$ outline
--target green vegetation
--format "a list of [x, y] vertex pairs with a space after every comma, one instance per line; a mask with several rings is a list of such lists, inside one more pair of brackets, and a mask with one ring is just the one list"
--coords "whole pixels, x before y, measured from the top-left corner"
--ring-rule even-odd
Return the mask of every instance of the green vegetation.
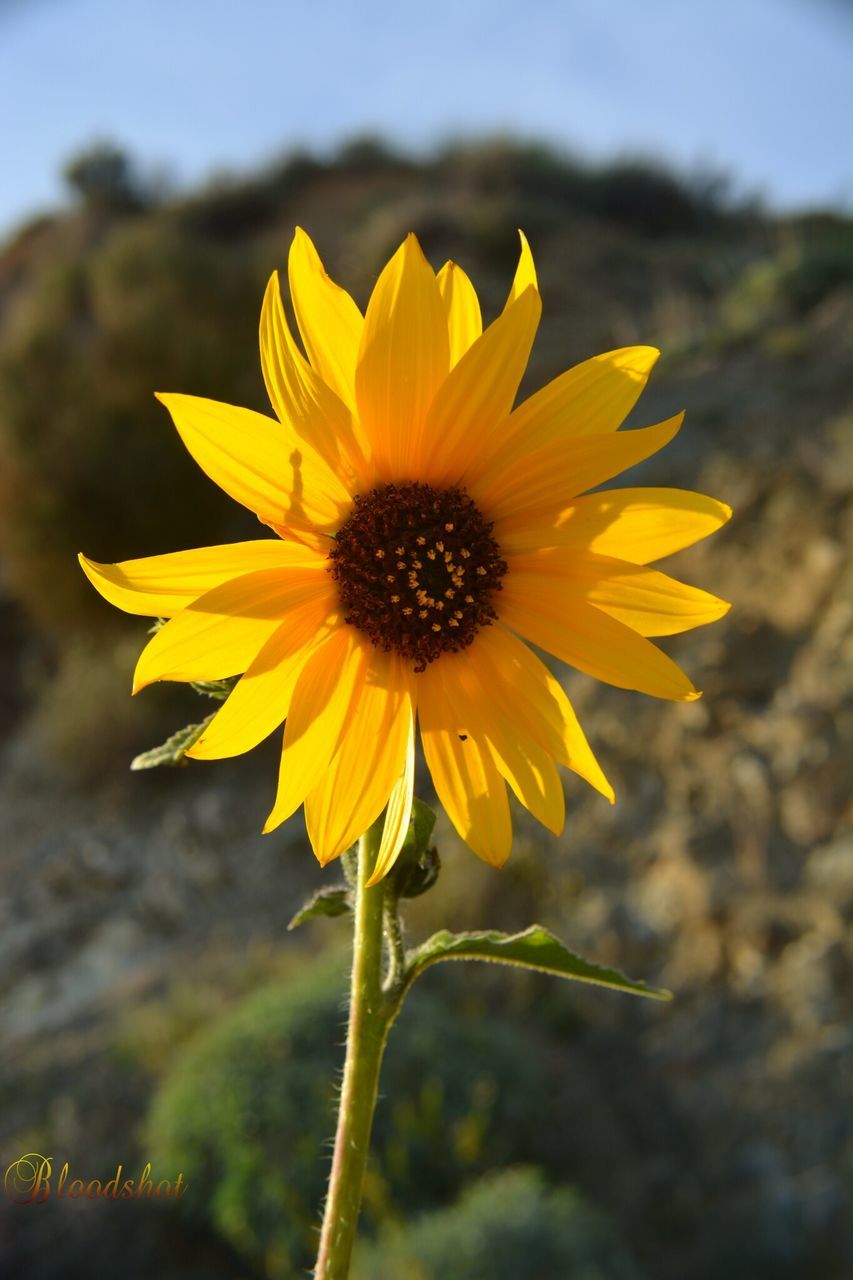
[[[334, 1121], [334, 1084], [340, 1065], [344, 960], [335, 954], [290, 983], [265, 987], [200, 1035], [178, 1055], [155, 1100], [147, 1137], [153, 1158], [160, 1166], [180, 1169], [193, 1188], [185, 1209], [208, 1220], [232, 1245], [273, 1277], [287, 1277], [312, 1261]], [[411, 994], [388, 1048], [378, 1112], [365, 1203], [366, 1228], [427, 1207], [448, 1204], [471, 1179], [516, 1159], [538, 1158], [549, 1147], [547, 1093], [541, 1054], [518, 1052], [518, 1032], [512, 1023], [480, 1009], [454, 1010], [453, 1002], [430, 991]]]
[[142, 185], [129, 155], [110, 142], [99, 142], [78, 153], [65, 166], [64, 177], [72, 192], [93, 209], [123, 213], [138, 210], [145, 202]]
[[573, 1280], [639, 1280], [640, 1273], [616, 1234], [613, 1223], [567, 1187], [549, 1189], [540, 1174], [530, 1169], [514, 1169], [485, 1178], [467, 1189], [453, 1206], [421, 1215], [401, 1229], [385, 1229], [376, 1243], [359, 1247], [354, 1260], [352, 1280], [516, 1280], [523, 1276]]
[[774, 327], [799, 325], [811, 311], [833, 295], [849, 288], [853, 282], [853, 225], [839, 221], [807, 223], [798, 232], [784, 237], [780, 249], [749, 264], [728, 292], [723, 303], [724, 321], [731, 336], [741, 340]]

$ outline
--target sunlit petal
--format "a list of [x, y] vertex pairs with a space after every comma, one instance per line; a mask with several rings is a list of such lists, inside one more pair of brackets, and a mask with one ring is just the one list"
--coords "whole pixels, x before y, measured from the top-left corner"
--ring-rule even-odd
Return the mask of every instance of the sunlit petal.
[[388, 480], [418, 478], [413, 466], [414, 449], [421, 436], [427, 410], [450, 368], [450, 349], [446, 314], [438, 283], [414, 235], [410, 235], [385, 267], [375, 287], [367, 309], [355, 380], [359, 416], [372, 447], [378, 477]]
[[578, 497], [540, 522], [519, 523], [502, 531], [502, 546], [509, 555], [554, 545], [581, 548], [600, 554], [644, 564], [666, 557], [712, 534], [730, 519], [732, 512], [729, 506], [704, 495], [680, 489], [631, 488], [602, 491]]
[[544, 825], [556, 834], [562, 832], [565, 816], [565, 801], [562, 785], [552, 758], [535, 737], [523, 733], [513, 711], [507, 711], [475, 655], [463, 652], [444, 659], [442, 673], [447, 696], [455, 711], [458, 722], [466, 726], [460, 748], [463, 752], [469, 740], [490, 757], [521, 803]]
[[557, 762], [564, 765], [583, 778], [612, 803], [615, 795], [590, 747], [566, 693], [557, 679], [528, 646], [501, 626], [484, 628], [476, 641], [476, 661], [481, 677], [507, 715], [513, 718], [521, 730], [533, 737]]
[[519, 453], [534, 453], [548, 445], [566, 443], [579, 436], [607, 434], [617, 430], [638, 401], [660, 352], [654, 347], [638, 346], [616, 350], [587, 360], [571, 368], [520, 404], [487, 450], [469, 464], [468, 477], [470, 482], [497, 476], [513, 464]]
[[551, 548], [509, 557], [510, 575], [530, 573], [553, 583], [553, 587], [565, 595], [567, 609], [571, 609], [570, 598], [574, 597], [597, 607], [644, 636], [662, 636], [675, 634], [717, 621], [728, 612], [730, 605], [709, 593], [681, 582], [657, 570], [574, 548]]
[[509, 856], [512, 838], [511, 822], [505, 783], [488, 750], [481, 747], [469, 733], [470, 726], [454, 703], [446, 685], [443, 663], [439, 661], [416, 679], [420, 729], [425, 756], [439, 800], [460, 836], [479, 857], [493, 866], [501, 866]]
[[396, 656], [373, 650], [368, 659], [363, 680], [337, 750], [321, 780], [305, 801], [306, 826], [313, 849], [322, 866], [337, 857], [352, 845], [381, 814], [403, 770], [409, 743], [412, 711], [411, 675]]
[[288, 714], [293, 690], [307, 660], [331, 629], [340, 623], [328, 610], [329, 599], [321, 596], [294, 607], [260, 651], [202, 735], [186, 753], [194, 759], [218, 759], [242, 754], [260, 743], [280, 725]]
[[496, 535], [499, 540], [529, 522], [541, 524], [544, 520], [555, 520], [573, 498], [627, 470], [654, 454], [672, 440], [681, 426], [684, 414], [680, 414], [652, 427], [620, 432], [606, 436], [589, 436], [545, 446], [532, 453], [519, 455], [511, 470], [488, 481], [479, 481], [468, 489], [495, 521]]
[[280, 421], [315, 450], [332, 469], [342, 477], [347, 488], [351, 488], [364, 471], [365, 451], [363, 436], [350, 410], [305, 359], [292, 337], [283, 306], [277, 273], [272, 274], [264, 296], [259, 332], [262, 371], [271, 403]]
[[535, 290], [529, 287], [475, 341], [454, 367], [434, 398], [425, 419], [422, 450], [418, 457], [421, 477], [434, 485], [454, 484], [459, 481], [469, 461], [486, 447], [491, 435], [509, 414], [529, 357], [541, 313], [541, 300]]
[[323, 567], [323, 558], [302, 544], [270, 538], [263, 540], [230, 544], [176, 552], [113, 564], [100, 564], [80, 554], [78, 559], [89, 580], [107, 601], [128, 613], [167, 618], [179, 612], [213, 587], [253, 570], [262, 568]]
[[507, 578], [500, 605], [501, 620], [529, 640], [569, 664], [606, 683], [670, 700], [693, 701], [699, 696], [690, 680], [670, 658], [648, 640], [604, 612], [574, 596], [556, 591], [550, 578], [528, 573], [516, 573]]
[[360, 695], [370, 654], [359, 633], [345, 625], [326, 639], [304, 665], [292, 695], [285, 730], [276, 802], [263, 830], [271, 831], [296, 810], [326, 771]]
[[291, 295], [298, 326], [310, 363], [323, 379], [352, 410], [355, 406], [355, 370], [364, 321], [357, 305], [347, 292], [330, 279], [310, 238], [301, 228], [297, 227], [289, 254], [288, 271]]
[[450, 367], [456, 364], [482, 332], [482, 321], [479, 301], [473, 285], [463, 269], [449, 260], [439, 272], [437, 278], [443, 304], [446, 310], [450, 345]]
[[369, 888], [379, 882], [387, 873], [397, 860], [408, 832], [413, 805], [413, 794], [415, 770], [415, 738], [414, 709], [412, 706], [409, 716], [408, 740], [403, 770], [393, 787], [387, 806], [380, 845], [373, 870], [366, 883]]
[[158, 393], [158, 398], [168, 410], [187, 449], [205, 473], [230, 496], [254, 512], [265, 523], [275, 528], [315, 531], [333, 531], [349, 508], [350, 496], [340, 479], [315, 451], [282, 424], [253, 411], [193, 396]]
[[538, 291], [538, 282], [532, 252], [528, 241], [523, 231], [518, 231], [521, 246], [518, 264], [507, 301], [507, 307], [523, 294], [530, 287]]
[[175, 616], [156, 632], [140, 655], [134, 675], [133, 692], [157, 680], [192, 681], [215, 680], [245, 672], [266, 642], [288, 616], [291, 610], [311, 600], [322, 600], [330, 613], [338, 604], [325, 571], [313, 569], [267, 569], [254, 571], [224, 583], [207, 592]]

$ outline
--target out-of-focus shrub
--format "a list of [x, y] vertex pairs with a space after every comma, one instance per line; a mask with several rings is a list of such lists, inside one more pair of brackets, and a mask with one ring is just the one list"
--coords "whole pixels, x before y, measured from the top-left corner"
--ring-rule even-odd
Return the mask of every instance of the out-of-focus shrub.
[[526, 1280], [638, 1280], [640, 1274], [609, 1219], [568, 1187], [549, 1188], [536, 1170], [518, 1168], [485, 1178], [466, 1191], [455, 1205], [420, 1216], [400, 1228], [383, 1230], [377, 1242], [358, 1247], [353, 1268], [353, 1280]]
[[822, 237], [808, 239], [781, 257], [778, 272], [778, 290], [797, 315], [805, 314], [837, 289], [853, 285], [853, 227], [838, 227], [835, 233]]
[[164, 410], [153, 398], [154, 390], [177, 390], [260, 406], [263, 392], [257, 362], [246, 348], [246, 336], [255, 328], [262, 284], [245, 261], [181, 233], [166, 219], [152, 218], [120, 223], [91, 248], [76, 246], [51, 254], [7, 320], [0, 343], [0, 542], [12, 588], [41, 623], [53, 631], [105, 613], [74, 562], [79, 549], [102, 560], [118, 560], [260, 532], [258, 523], [225, 498], [188, 457]]
[[799, 321], [835, 291], [853, 286], [853, 231], [850, 227], [841, 226], [819, 235], [806, 235], [775, 253], [749, 265], [723, 300], [722, 312], [726, 331], [735, 337], [748, 336], [767, 326]]
[[[256, 236], [266, 234], [271, 224], [283, 220], [287, 203], [322, 181], [329, 167], [306, 150], [296, 148], [258, 174], [248, 177], [226, 173], [214, 176], [203, 188], [184, 195], [172, 208], [175, 221], [184, 233], [226, 245], [235, 242], [239, 245], [242, 265], [246, 264], [246, 243]], [[283, 238], [285, 245], [293, 228], [284, 218], [287, 232]], [[268, 253], [263, 263], [268, 273], [271, 265]]]
[[162, 733], [162, 711], [155, 701], [144, 702], [128, 697], [128, 671], [147, 636], [145, 620], [139, 618], [138, 636], [131, 623], [124, 635], [118, 630], [95, 641], [88, 636], [74, 638], [63, 646], [58, 665], [52, 676], [47, 695], [36, 699], [28, 725], [28, 737], [38, 754], [82, 782], [93, 781], [125, 769], [134, 754]]
[[119, 213], [139, 210], [145, 203], [139, 178], [128, 153], [110, 142], [97, 142], [71, 158], [64, 168], [63, 175], [70, 188], [85, 204], [100, 210]]
[[[312, 1260], [329, 1163], [322, 1153], [334, 1131], [333, 1081], [341, 1065], [344, 1014], [342, 1010], [343, 962], [331, 961], [306, 973], [297, 983], [263, 989], [238, 1010], [194, 1041], [177, 1059], [154, 1102], [147, 1141], [158, 1162], [180, 1170], [194, 1189], [183, 1205], [187, 1212], [201, 1212], [232, 1245], [273, 1278], [298, 1275]], [[415, 992], [401, 1016], [406, 1026], [391, 1039], [384, 1066], [380, 1099], [367, 1181], [365, 1226], [452, 1200], [468, 1180], [512, 1159], [528, 1158], [533, 1135], [547, 1125], [547, 1096], [536, 1052], [519, 1053], [518, 1030], [484, 1011], [470, 1019], [429, 992]]]
[[707, 173], [691, 181], [673, 172], [658, 162], [642, 158], [622, 160], [593, 165], [541, 143], [525, 143], [499, 137], [480, 143], [454, 146], [439, 154], [434, 163], [436, 177], [475, 197], [481, 207], [500, 200], [508, 216], [524, 213], [526, 228], [547, 228], [568, 218], [580, 216], [614, 222], [642, 235], [659, 236], [707, 231], [733, 215], [742, 216], [745, 209], [733, 203], [725, 177]]
[[591, 175], [586, 200], [588, 211], [603, 219], [620, 223], [644, 234], [656, 236], [692, 232], [706, 228], [716, 211], [706, 203], [702, 204], [684, 181], [661, 166], [648, 162], [625, 161], [608, 166]]
[[335, 167], [344, 172], [350, 171], [359, 175], [380, 173], [399, 168], [413, 169], [412, 161], [396, 151], [379, 135], [367, 134], [348, 139], [338, 149], [335, 159]]

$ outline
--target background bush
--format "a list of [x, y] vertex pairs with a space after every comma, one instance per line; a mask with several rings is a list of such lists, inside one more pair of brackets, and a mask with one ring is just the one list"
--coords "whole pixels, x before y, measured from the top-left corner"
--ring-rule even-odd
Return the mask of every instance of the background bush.
[[[328, 958], [286, 985], [268, 986], [195, 1040], [168, 1072], [153, 1105], [148, 1133], [155, 1163], [182, 1170], [194, 1193], [185, 1206], [203, 1214], [233, 1245], [272, 1276], [286, 1277], [312, 1262], [319, 1212], [326, 1184], [335, 1119], [334, 1094], [344, 1030], [344, 961]], [[427, 988], [409, 997], [386, 1054], [365, 1201], [366, 1229], [417, 1209], [449, 1203], [472, 1177], [518, 1158], [533, 1156], [549, 1125], [548, 1098], [541, 1058], [531, 1045], [519, 1053], [518, 1028], [489, 1012], [466, 1010], [456, 994], [456, 1007]]]
[[590, 1206], [572, 1189], [565, 1187], [549, 1188], [538, 1171], [518, 1168], [487, 1177], [467, 1189], [454, 1206], [421, 1215], [400, 1230], [385, 1229], [376, 1243], [357, 1248], [351, 1280], [516, 1280], [524, 1275], [544, 1280], [640, 1280], [640, 1273], [619, 1239], [613, 1222]]

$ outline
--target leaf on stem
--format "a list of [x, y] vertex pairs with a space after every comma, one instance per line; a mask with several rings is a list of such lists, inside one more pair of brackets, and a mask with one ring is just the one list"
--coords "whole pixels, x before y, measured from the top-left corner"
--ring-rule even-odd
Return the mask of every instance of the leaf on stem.
[[557, 938], [542, 926], [533, 925], [522, 932], [512, 935], [494, 931], [455, 933], [441, 930], [409, 954], [408, 985], [429, 966], [443, 960], [476, 960], [513, 965], [584, 983], [603, 986], [629, 993], [664, 1000], [671, 999], [671, 993], [629, 978], [617, 970], [590, 962], [572, 952]]
[[225, 701], [233, 690], [237, 682], [237, 677], [228, 677], [223, 679], [208, 681], [191, 681], [191, 688], [197, 693], [217, 701]]
[[184, 765], [186, 753], [199, 738], [214, 716], [210, 715], [201, 722], [189, 725], [175, 733], [162, 744], [138, 755], [131, 761], [130, 770], [137, 771], [162, 766], [173, 767]]
[[322, 916], [331, 917], [339, 916], [351, 910], [351, 897], [349, 889], [345, 886], [335, 886], [321, 889], [293, 916], [287, 927], [289, 931], [294, 929], [309, 919]]

